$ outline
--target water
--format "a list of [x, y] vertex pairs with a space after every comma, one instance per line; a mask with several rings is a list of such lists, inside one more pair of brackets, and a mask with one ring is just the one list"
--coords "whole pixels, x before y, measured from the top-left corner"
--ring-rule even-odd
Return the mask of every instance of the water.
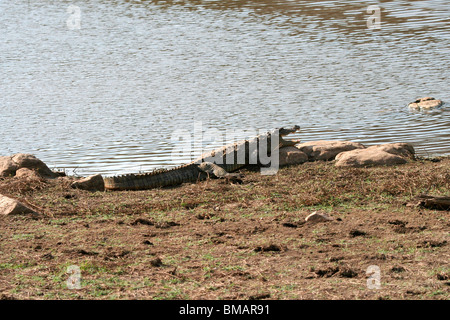
[[[62, 169], [82, 175], [101, 173], [107, 175], [143, 171], [190, 161], [190, 155], [172, 158], [172, 152], [181, 146], [172, 135], [178, 128], [194, 134], [194, 123], [201, 123], [203, 131], [215, 128], [221, 133], [234, 129], [258, 130], [297, 124], [303, 128], [299, 136], [303, 141], [338, 139], [357, 141], [368, 145], [391, 142], [411, 142], [420, 155], [450, 155], [450, 103], [432, 112], [412, 112], [405, 106], [418, 97], [431, 96], [450, 102], [448, 87], [450, 72], [450, 4], [447, 0], [393, 1], [378, 3], [381, 9], [381, 29], [367, 29], [368, 5], [377, 5], [376, 1], [276, 1], [199, 0], [159, 1], [12, 1], [0, 0], [0, 73], [0, 156], [22, 152], [35, 154], [52, 168]], [[80, 8], [80, 29], [75, 28], [73, 11], [67, 11], [72, 4]], [[227, 138], [209, 143], [210, 147], [228, 142]]]

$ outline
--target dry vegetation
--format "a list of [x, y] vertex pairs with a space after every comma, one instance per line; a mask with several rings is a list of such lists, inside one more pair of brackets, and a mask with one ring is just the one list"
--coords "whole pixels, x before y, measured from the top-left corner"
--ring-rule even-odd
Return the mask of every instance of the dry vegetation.
[[[67, 182], [37, 180], [27, 181], [11, 178], [0, 181], [0, 193], [24, 202], [42, 213], [42, 217], [12, 216], [0, 217], [0, 299], [450, 299], [450, 278], [448, 233], [450, 224], [448, 211], [405, 206], [409, 200], [422, 193], [438, 196], [450, 196], [450, 158], [443, 158], [438, 161], [422, 160], [396, 167], [355, 169], [335, 168], [332, 163], [310, 163], [281, 169], [276, 176], [261, 176], [257, 170], [244, 170], [243, 184], [233, 185], [221, 180], [212, 180], [168, 189], [116, 192], [91, 192], [71, 189]], [[381, 269], [381, 289], [368, 289], [366, 269], [373, 264]], [[67, 270], [73, 264], [81, 269], [81, 289], [68, 289], [66, 283], [69, 276]], [[313, 211], [327, 212], [335, 221], [313, 224], [304, 222], [304, 218]]]

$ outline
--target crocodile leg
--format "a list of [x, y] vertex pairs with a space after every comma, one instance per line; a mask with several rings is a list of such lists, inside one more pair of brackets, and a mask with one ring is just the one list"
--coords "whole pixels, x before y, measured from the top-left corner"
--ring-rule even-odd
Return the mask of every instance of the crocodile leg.
[[198, 169], [208, 174], [209, 177], [218, 178], [224, 178], [229, 180], [233, 182], [237, 182], [239, 183], [243, 181], [241, 181], [242, 175], [237, 173], [229, 173], [222, 167], [213, 163], [209, 162], [204, 162], [198, 165]]

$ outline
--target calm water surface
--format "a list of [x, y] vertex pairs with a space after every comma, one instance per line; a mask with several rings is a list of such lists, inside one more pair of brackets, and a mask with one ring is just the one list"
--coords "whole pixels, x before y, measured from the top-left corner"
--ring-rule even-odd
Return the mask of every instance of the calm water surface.
[[[450, 2], [446, 0], [406, 1], [319, 1], [238, 1], [234, 0], [134, 1], [42, 1], [0, 0], [0, 73], [0, 156], [21, 152], [34, 154], [50, 166], [84, 175], [99, 173], [107, 175], [151, 170], [156, 167], [176, 165], [191, 160], [189, 155], [172, 158], [171, 153], [181, 146], [173, 136], [180, 128], [193, 135], [195, 123], [201, 123], [203, 130], [216, 129], [221, 133], [233, 129], [255, 130], [298, 124], [303, 130], [297, 137], [305, 141], [324, 139], [347, 139], [370, 145], [389, 142], [411, 142], [421, 155], [450, 155], [450, 104], [432, 112], [422, 113], [408, 111], [406, 105], [417, 97], [430, 96], [450, 102], [449, 82], [450, 70]], [[381, 9], [381, 29], [367, 29], [368, 5], [378, 5]], [[68, 9], [72, 4], [80, 8], [80, 29], [69, 28], [67, 21], [74, 15]], [[208, 143], [210, 148], [227, 142], [227, 138]]]

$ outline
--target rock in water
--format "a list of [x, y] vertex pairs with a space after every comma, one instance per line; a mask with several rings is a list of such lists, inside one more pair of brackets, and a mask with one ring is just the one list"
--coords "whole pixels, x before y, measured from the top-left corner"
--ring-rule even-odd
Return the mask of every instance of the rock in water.
[[435, 108], [442, 106], [443, 102], [440, 100], [436, 99], [432, 97], [425, 97], [416, 100], [413, 102], [408, 104], [408, 107], [412, 109], [419, 110], [427, 110]]

